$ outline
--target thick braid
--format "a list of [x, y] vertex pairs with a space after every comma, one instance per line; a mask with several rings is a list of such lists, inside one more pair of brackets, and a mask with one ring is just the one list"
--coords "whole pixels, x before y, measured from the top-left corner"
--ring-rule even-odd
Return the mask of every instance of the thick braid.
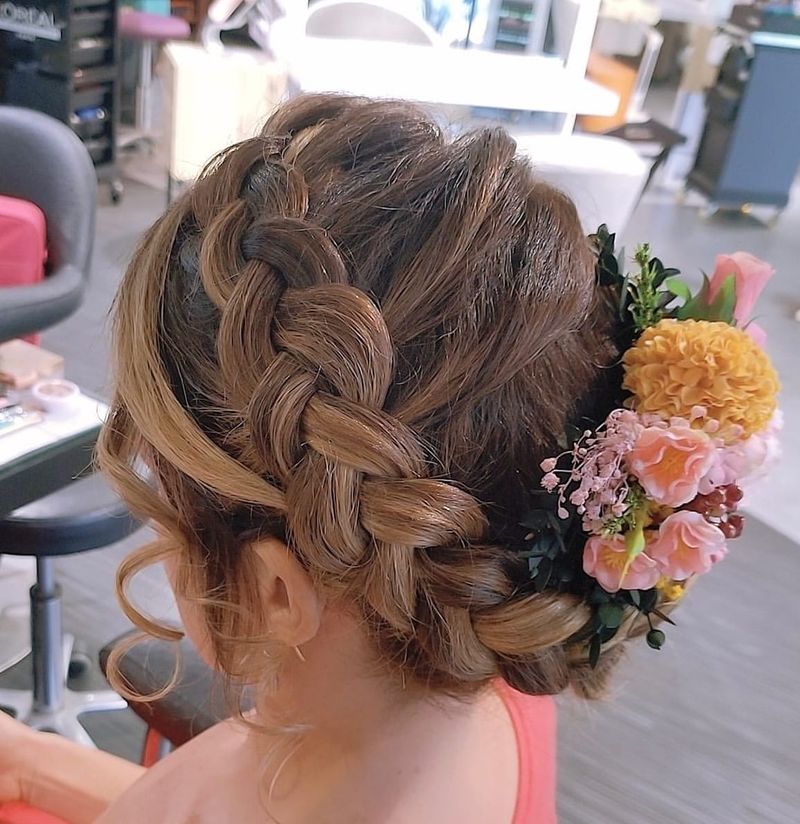
[[[522, 613], [552, 630], [541, 634], [537, 646], [546, 651], [580, 629], [586, 619], [574, 603], [547, 595], [513, 600], [514, 584], [497, 563], [501, 548], [476, 546], [486, 535], [487, 519], [474, 498], [451, 484], [426, 478], [427, 464], [416, 434], [383, 410], [394, 375], [394, 347], [381, 312], [364, 292], [349, 285], [344, 262], [326, 232], [298, 213], [308, 200], [275, 187], [278, 178], [296, 193], [308, 192], [298, 168], [273, 159], [257, 168], [261, 189], [249, 182], [247, 199], [241, 196], [220, 211], [206, 230], [200, 253], [200, 269], [207, 294], [221, 310], [217, 350], [227, 396], [242, 404], [241, 461], [272, 477], [285, 494], [288, 535], [308, 566], [330, 587], [333, 580], [343, 592], [362, 591], [367, 610], [378, 618], [405, 659], [410, 645], [418, 645], [418, 664], [433, 679], [446, 677], [484, 679], [502, 669], [502, 660], [531, 655], [530, 640], [508, 645], [506, 625]], [[276, 199], [272, 204], [257, 201], [254, 192]], [[288, 203], [295, 214], [275, 214]]]
[[[275, 114], [262, 137], [242, 143], [220, 156], [154, 232], [159, 244], [170, 248], [169, 261], [158, 263], [146, 240], [123, 290], [123, 301], [158, 307], [144, 322], [160, 349], [142, 360], [151, 369], [134, 382], [157, 396], [171, 427], [152, 426], [155, 405], [144, 402], [147, 391], [123, 393], [115, 414], [124, 428], [140, 430], [142, 443], [164, 466], [165, 487], [183, 513], [175, 522], [199, 541], [246, 508], [275, 525], [323, 590], [358, 604], [382, 657], [421, 682], [455, 692], [499, 675], [528, 692], [560, 691], [584, 665], [576, 656], [588, 611], [571, 596], [531, 590], [524, 561], [497, 540], [497, 524], [519, 510], [519, 490], [534, 484], [535, 456], [546, 453], [574, 398], [606, 358], [594, 329], [581, 328], [591, 299], [591, 269], [572, 204], [533, 179], [506, 134], [494, 130], [449, 145], [424, 115], [409, 116], [405, 104], [382, 104], [381, 118], [373, 117], [370, 101], [326, 98]], [[209, 568], [208, 588], [217, 587], [238, 561], [235, 555]], [[123, 438], [108, 436], [109, 449], [123, 455]], [[205, 518], [209, 525], [203, 534], [193, 524]], [[494, 450], [508, 465], [484, 457]], [[164, 270], [155, 284], [147, 270]], [[221, 536], [213, 551], [228, 552]]]

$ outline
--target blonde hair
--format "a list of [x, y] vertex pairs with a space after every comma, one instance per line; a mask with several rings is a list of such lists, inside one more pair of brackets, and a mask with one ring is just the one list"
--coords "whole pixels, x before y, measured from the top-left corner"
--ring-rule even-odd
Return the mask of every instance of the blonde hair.
[[[219, 668], [234, 679], [261, 679], [264, 660], [249, 653], [266, 642], [251, 553], [243, 551], [255, 535], [272, 535], [286, 542], [322, 592], [351, 606], [362, 619], [381, 663], [405, 682], [452, 695], [467, 695], [499, 676], [526, 693], [556, 693], [571, 684], [583, 695], [598, 695], [617, 651], [604, 654], [599, 669], [590, 670], [585, 659], [589, 609], [574, 596], [531, 587], [525, 559], [506, 542], [507, 527], [520, 521], [539, 478], [538, 462], [553, 450], [567, 420], [616, 354], [605, 333], [607, 312], [595, 294], [594, 261], [571, 201], [538, 179], [504, 130], [490, 129], [448, 140], [425, 113], [407, 104], [332, 96], [301, 97], [277, 110], [259, 136], [224, 151], [144, 237], [125, 275], [114, 309], [115, 396], [100, 447], [100, 462], [135, 510], [158, 521], [165, 541], [139, 550], [120, 568], [119, 589], [126, 613], [150, 634], [178, 637], [136, 611], [125, 595], [130, 576], [171, 552], [181, 555], [179, 591], [200, 604]], [[142, 478], [142, 463], [154, 478]]]

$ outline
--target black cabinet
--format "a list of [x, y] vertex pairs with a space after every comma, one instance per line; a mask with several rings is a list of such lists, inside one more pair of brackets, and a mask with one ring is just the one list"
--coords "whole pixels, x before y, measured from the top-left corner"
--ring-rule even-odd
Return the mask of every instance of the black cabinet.
[[752, 34], [729, 50], [721, 66], [716, 85], [708, 93], [707, 104], [708, 111], [694, 166], [688, 177], [687, 185], [702, 192], [716, 206], [737, 208], [747, 204], [774, 206], [781, 210], [788, 203], [789, 193], [800, 162], [800, 36], [788, 34], [760, 31]]
[[99, 179], [110, 181], [114, 196], [121, 193], [116, 164], [116, 144], [119, 110], [119, 43], [117, 27], [118, 0], [55, 0], [51, 2], [35, 0], [4, 0], [0, 5], [0, 102], [42, 111], [68, 124], [84, 143], [95, 165]]

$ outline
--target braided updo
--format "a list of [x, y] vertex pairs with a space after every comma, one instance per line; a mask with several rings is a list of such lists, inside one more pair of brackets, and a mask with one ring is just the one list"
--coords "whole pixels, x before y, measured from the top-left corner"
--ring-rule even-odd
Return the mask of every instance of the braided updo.
[[[221, 669], [237, 672], [236, 650], [253, 642], [255, 599], [245, 543], [259, 533], [284, 539], [325, 595], [342, 599], [358, 611], [382, 662], [408, 682], [457, 695], [471, 692], [498, 676], [527, 693], [556, 693], [571, 684], [588, 696], [598, 691], [605, 673], [589, 670], [582, 659], [588, 610], [573, 596], [530, 588], [526, 562], [501, 541], [508, 524], [517, 524], [539, 479], [539, 460], [552, 453], [578, 398], [585, 396], [614, 355], [607, 342], [594, 284], [592, 255], [571, 201], [538, 179], [503, 129], [487, 129], [449, 141], [423, 111], [403, 103], [330, 96], [301, 97], [277, 110], [259, 136], [225, 150], [147, 234], [126, 273], [115, 307], [116, 392], [101, 446], [101, 461], [135, 508], [155, 518], [194, 571], [190, 589], [201, 606]], [[122, 588], [131, 574], [161, 554], [147, 548], [121, 569]], [[137, 467], [147, 464], [159, 489], [157, 495]], [[126, 603], [129, 614], [153, 632], [158, 631]]]

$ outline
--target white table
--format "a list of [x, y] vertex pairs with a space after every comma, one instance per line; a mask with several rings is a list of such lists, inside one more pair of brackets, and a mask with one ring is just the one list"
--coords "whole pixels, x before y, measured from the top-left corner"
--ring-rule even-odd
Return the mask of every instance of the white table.
[[384, 98], [396, 98], [441, 105], [573, 114], [612, 115], [617, 109], [618, 97], [615, 93], [564, 68], [562, 61], [554, 57], [511, 55], [489, 50], [410, 45], [395, 43], [306, 37], [292, 71], [302, 90], [308, 92], [336, 92]]
[[[46, 415], [42, 422], [0, 437], [0, 517], [27, 503], [50, 494], [91, 469], [93, 449], [108, 408], [103, 403], [85, 395], [80, 398], [74, 414], [67, 419], [58, 419]], [[6, 556], [0, 561], [0, 672], [23, 658], [29, 652], [30, 644], [28, 590], [35, 578], [35, 558]]]

